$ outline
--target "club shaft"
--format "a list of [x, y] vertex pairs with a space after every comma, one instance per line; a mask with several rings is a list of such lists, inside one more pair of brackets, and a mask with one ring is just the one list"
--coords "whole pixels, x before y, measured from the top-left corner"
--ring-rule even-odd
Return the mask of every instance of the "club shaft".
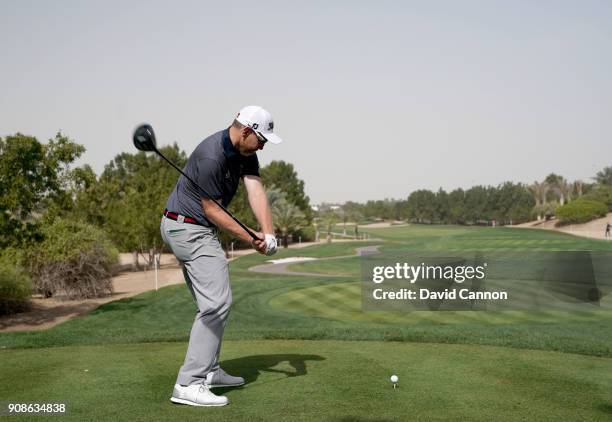
[[262, 240], [257, 236], [244, 224], [239, 220], [228, 210], [220, 203], [209, 195], [203, 188], [184, 172], [172, 162], [163, 155], [159, 150], [155, 149], [155, 152], [169, 164], [173, 167], [188, 180], [194, 185], [199, 188], [202, 193], [210, 200], [216, 204], [221, 209], [252, 237], [253, 240]]

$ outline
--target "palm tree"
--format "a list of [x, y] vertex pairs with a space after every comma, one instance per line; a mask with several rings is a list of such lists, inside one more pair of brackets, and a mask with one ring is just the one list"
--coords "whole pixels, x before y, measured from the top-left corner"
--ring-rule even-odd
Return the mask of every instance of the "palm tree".
[[540, 183], [536, 181], [528, 187], [533, 196], [536, 204], [534, 208], [537, 214], [537, 220], [540, 221], [542, 220], [543, 209], [542, 207], [546, 202], [546, 197], [549, 187], [547, 183], [543, 182]]
[[570, 202], [572, 198], [571, 199], [572, 189], [572, 185], [568, 183], [565, 179], [562, 179], [559, 183], [557, 187], [560, 199], [560, 205], [564, 205], [565, 202]]
[[582, 180], [576, 180], [573, 184], [574, 191], [578, 197], [581, 197], [583, 193], [583, 186], [584, 184]]
[[331, 232], [333, 227], [338, 220], [338, 215], [335, 211], [331, 209], [327, 209], [320, 214], [322, 225], [326, 228], [327, 234], [327, 242], [331, 244], [332, 237]]
[[546, 177], [545, 182], [550, 187], [550, 191], [556, 195], [559, 200], [560, 205], [564, 204], [566, 199], [567, 199], [566, 195], [569, 189], [567, 186], [567, 181], [562, 176], [552, 173]]
[[275, 202], [281, 199], [286, 198], [286, 194], [279, 189], [276, 185], [271, 185], [270, 187], [266, 189], [267, 199], [268, 197], [268, 202], [271, 208], [273, 207]]
[[280, 233], [283, 246], [286, 248], [288, 247], [288, 239], [289, 233], [296, 231], [303, 227], [306, 223], [305, 214], [294, 204], [288, 201], [284, 196], [279, 199], [275, 200], [271, 207], [275, 228]]

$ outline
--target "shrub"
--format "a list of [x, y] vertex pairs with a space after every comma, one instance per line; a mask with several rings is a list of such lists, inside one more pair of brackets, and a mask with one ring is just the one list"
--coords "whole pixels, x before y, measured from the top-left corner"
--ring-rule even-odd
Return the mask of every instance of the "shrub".
[[302, 242], [314, 241], [316, 235], [314, 227], [312, 225], [308, 225], [299, 229], [294, 237], [295, 242], [296, 241], [301, 237]]
[[15, 249], [10, 248], [3, 250], [0, 254], [0, 316], [27, 310], [30, 306], [31, 285], [30, 280], [26, 272], [21, 265], [21, 253]]
[[608, 208], [604, 203], [597, 201], [581, 198], [557, 208], [556, 215], [559, 220], [559, 224], [584, 223], [606, 215]]
[[612, 186], [602, 185], [597, 185], [587, 193], [582, 198], [595, 201], [601, 202], [607, 205], [608, 210], [612, 211]]
[[47, 298], [63, 291], [69, 299], [77, 299], [97, 297], [113, 293], [111, 266], [118, 261], [118, 253], [116, 249], [102, 230], [88, 224], [76, 221], [57, 219], [54, 223], [43, 229], [44, 240], [31, 249], [29, 258], [33, 287]]

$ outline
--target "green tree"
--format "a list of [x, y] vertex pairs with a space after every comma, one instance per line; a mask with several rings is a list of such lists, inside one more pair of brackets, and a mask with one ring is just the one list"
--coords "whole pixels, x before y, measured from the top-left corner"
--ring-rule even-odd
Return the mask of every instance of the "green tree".
[[343, 230], [343, 234], [346, 235], [346, 226], [347, 222], [354, 223], [354, 235], [356, 239], [359, 234], [358, 229], [358, 225], [363, 218], [363, 215], [359, 209], [359, 208], [354, 206], [355, 203], [346, 203], [341, 207], [342, 211], [340, 215], [344, 224]]
[[346, 201], [342, 206], [343, 209], [350, 215], [356, 215], [362, 218], [364, 213], [363, 208], [364, 208], [363, 204], [360, 204], [356, 202], [350, 201]]
[[436, 213], [437, 202], [435, 193], [428, 190], [418, 190], [411, 193], [408, 198], [408, 218], [419, 223], [433, 223]]
[[[102, 228], [108, 233], [121, 251], [140, 252], [154, 252], [160, 249], [163, 245], [159, 231], [159, 222], [169, 194], [174, 187], [179, 176], [176, 171], [156, 155], [139, 152], [134, 154], [122, 153], [116, 156], [105, 168], [99, 179], [93, 184], [90, 173], [86, 172], [83, 178], [84, 187], [77, 196], [75, 214], [85, 220]], [[184, 167], [187, 159], [186, 154], [175, 144], [160, 149], [165, 156], [180, 167]]]
[[612, 186], [612, 166], [608, 166], [610, 167], [606, 167], [602, 170], [596, 173], [596, 176], [593, 178], [598, 184]]
[[506, 182], [496, 189], [497, 193], [495, 201], [496, 207], [494, 218], [500, 222], [506, 224], [511, 223], [515, 224], [528, 221], [534, 206], [534, 200], [527, 187], [521, 184], [515, 184], [511, 182]]
[[339, 220], [339, 216], [337, 212], [333, 209], [331, 207], [327, 207], [320, 211], [318, 219], [320, 226], [325, 230], [326, 234], [326, 240], [329, 244], [332, 240], [332, 234], [331, 234], [333, 227]]
[[83, 146], [76, 143], [60, 133], [43, 145], [34, 137], [18, 133], [0, 140], [0, 248], [11, 245], [21, 247], [29, 241], [41, 239], [40, 226], [42, 217], [48, 214], [58, 215], [66, 212], [72, 208], [73, 191], [70, 184], [79, 178], [73, 174], [70, 166], [85, 150]]
[[475, 224], [482, 223], [489, 220], [489, 216], [487, 212], [487, 208], [489, 192], [487, 188], [483, 186], [474, 186], [466, 191], [465, 196], [466, 222], [467, 223]]
[[302, 211], [309, 224], [312, 219], [312, 211], [310, 205], [310, 198], [305, 194], [304, 187], [304, 181], [300, 179], [292, 164], [282, 161], [275, 160], [266, 166], [261, 168], [260, 173], [263, 182], [266, 187], [274, 185], [279, 189], [286, 194], [286, 200], [295, 205]]
[[463, 189], [459, 188], [454, 190], [448, 195], [449, 213], [449, 223], [454, 224], [465, 224], [466, 219], [465, 200], [465, 193]]
[[442, 224], [447, 223], [450, 213], [450, 208], [449, 195], [440, 187], [436, 194], [436, 198], [434, 211], [433, 218], [434, 221]]

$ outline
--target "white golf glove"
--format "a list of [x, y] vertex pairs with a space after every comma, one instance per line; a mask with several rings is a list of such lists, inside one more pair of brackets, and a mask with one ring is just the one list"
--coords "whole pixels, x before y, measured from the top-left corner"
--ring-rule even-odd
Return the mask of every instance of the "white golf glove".
[[274, 234], [265, 234], [266, 251], [266, 255], [270, 256], [276, 253], [278, 249], [276, 238]]

